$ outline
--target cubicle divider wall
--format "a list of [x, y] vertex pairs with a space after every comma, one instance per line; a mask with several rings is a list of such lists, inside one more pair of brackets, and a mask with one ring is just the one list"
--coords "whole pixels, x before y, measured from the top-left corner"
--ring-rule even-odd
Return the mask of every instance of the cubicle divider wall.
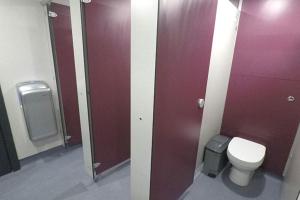
[[90, 127], [92, 138], [93, 166], [95, 170], [95, 174], [101, 173], [129, 159], [130, 155], [130, 0], [101, 0], [99, 1], [87, 1], [82, 3], [82, 12], [83, 32], [85, 43], [85, 67], [87, 83], [87, 90], [89, 109]]

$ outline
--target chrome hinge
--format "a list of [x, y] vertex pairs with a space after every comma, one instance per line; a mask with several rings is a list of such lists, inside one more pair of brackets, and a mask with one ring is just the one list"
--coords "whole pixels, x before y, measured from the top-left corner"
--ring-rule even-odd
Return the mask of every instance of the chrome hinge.
[[93, 165], [94, 169], [98, 168], [101, 164], [102, 163], [94, 163]]
[[296, 101], [295, 97], [293, 96], [288, 96], [287, 99], [288, 102], [292, 102]]
[[71, 139], [71, 136], [67, 136], [69, 135], [65, 136], [65, 141], [67, 141]]
[[57, 13], [53, 12], [54, 11], [49, 11], [48, 14], [48, 16], [54, 18], [58, 16]]
[[82, 3], [87, 3], [85, 4], [90, 3], [91, 3], [91, 0], [81, 0]]

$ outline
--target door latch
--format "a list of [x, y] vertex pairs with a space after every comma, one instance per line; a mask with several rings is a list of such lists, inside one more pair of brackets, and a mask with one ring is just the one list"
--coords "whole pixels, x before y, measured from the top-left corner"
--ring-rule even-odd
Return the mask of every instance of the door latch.
[[204, 109], [205, 101], [204, 99], [198, 99], [198, 107], [202, 109], [203, 107]]

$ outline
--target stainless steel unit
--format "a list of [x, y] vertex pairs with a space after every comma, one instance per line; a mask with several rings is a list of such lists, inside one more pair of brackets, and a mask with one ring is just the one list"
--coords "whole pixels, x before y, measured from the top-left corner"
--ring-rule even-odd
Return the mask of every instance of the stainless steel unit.
[[52, 93], [50, 88], [45, 82], [41, 81], [33, 81], [31, 82], [25, 82], [17, 84], [17, 89], [21, 106], [24, 114], [26, 124], [28, 131], [29, 136], [32, 141], [35, 141], [59, 134], [58, 133], [57, 123], [56, 121], [54, 104], [53, 103]]

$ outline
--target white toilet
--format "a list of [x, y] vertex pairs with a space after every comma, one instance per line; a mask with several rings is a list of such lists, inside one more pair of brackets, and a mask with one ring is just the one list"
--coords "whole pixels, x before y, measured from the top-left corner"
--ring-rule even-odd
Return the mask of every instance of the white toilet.
[[260, 144], [244, 139], [238, 137], [234, 137], [230, 142], [228, 146], [227, 153], [228, 158], [232, 165], [229, 177], [231, 181], [240, 186], [247, 186], [249, 183], [256, 169], [257, 169], [261, 166], [263, 162], [265, 157], [266, 147]]

